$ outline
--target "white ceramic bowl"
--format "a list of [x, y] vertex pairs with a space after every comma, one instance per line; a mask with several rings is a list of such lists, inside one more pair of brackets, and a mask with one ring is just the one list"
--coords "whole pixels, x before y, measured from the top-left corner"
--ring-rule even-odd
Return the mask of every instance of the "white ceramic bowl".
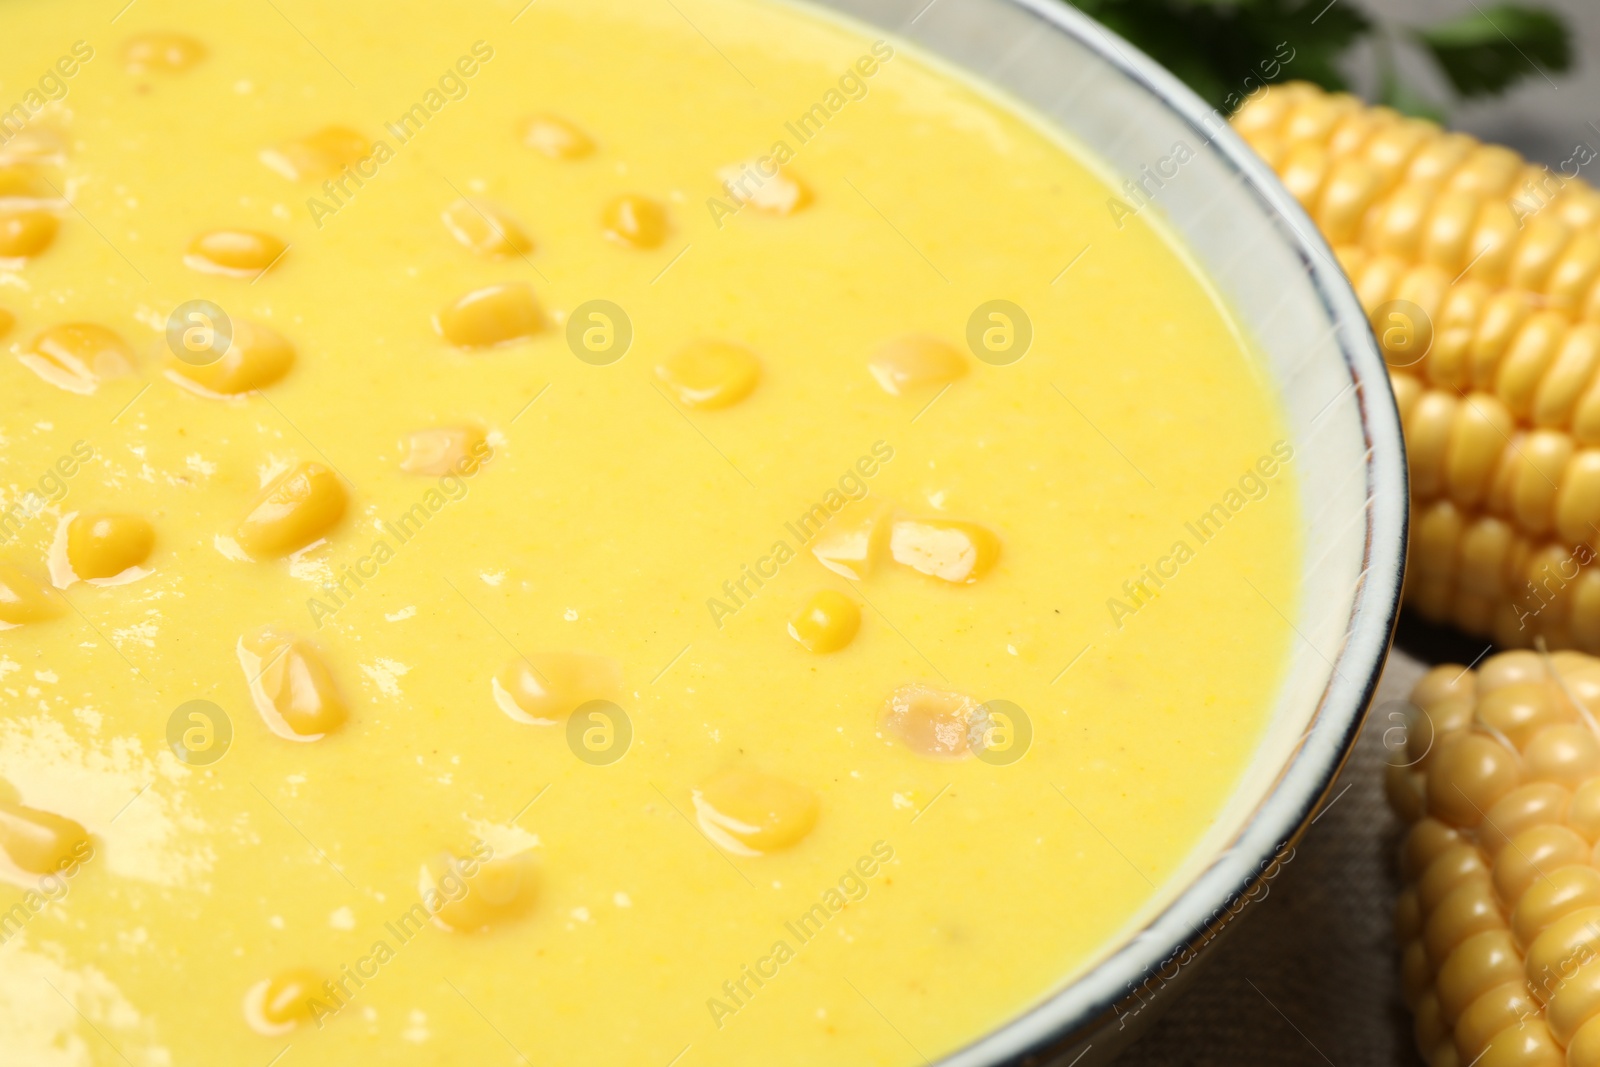
[[1175, 997], [1222, 925], [1250, 909], [1242, 903], [1308, 822], [1350, 752], [1387, 652], [1401, 591], [1408, 517], [1405, 450], [1386, 370], [1358, 300], [1314, 224], [1271, 172], [1229, 128], [1225, 118], [1137, 49], [1060, 0], [819, 0], [863, 29], [908, 41], [930, 59], [968, 73], [1096, 156], [1116, 185], [1185, 144], [1196, 155], [1161, 190], [1154, 206], [1252, 334], [1285, 410], [1301, 482], [1305, 554], [1294, 646], [1265, 737], [1222, 816], [1138, 921], [1096, 961], [1019, 1017], [942, 1062], [948, 1067], [1011, 1064], [1095, 1064], [1109, 1061]]

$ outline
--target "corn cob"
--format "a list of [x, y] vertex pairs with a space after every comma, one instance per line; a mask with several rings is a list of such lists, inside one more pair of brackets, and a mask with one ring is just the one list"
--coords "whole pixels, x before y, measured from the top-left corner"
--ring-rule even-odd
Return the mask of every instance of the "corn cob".
[[1421, 613], [1514, 648], [1543, 637], [1550, 646], [1600, 653], [1600, 575], [1587, 572], [1600, 539], [1600, 194], [1585, 183], [1527, 163], [1511, 151], [1302, 83], [1289, 83], [1262, 94], [1233, 117], [1236, 128], [1274, 167], [1327, 235], [1369, 315], [1390, 369], [1407, 441], [1412, 481], [1413, 538], [1406, 597]]
[[1545, 654], [1520, 649], [1492, 656], [1475, 672], [1455, 664], [1435, 668], [1414, 689], [1404, 737], [1386, 781], [1391, 804], [1408, 824], [1399, 860], [1406, 885], [1395, 910], [1404, 995], [1414, 1015], [1416, 1043], [1430, 1067], [1530, 1065], [1600, 1067], [1600, 817], [1600, 728], [1589, 709], [1600, 709], [1600, 660], [1574, 651]]

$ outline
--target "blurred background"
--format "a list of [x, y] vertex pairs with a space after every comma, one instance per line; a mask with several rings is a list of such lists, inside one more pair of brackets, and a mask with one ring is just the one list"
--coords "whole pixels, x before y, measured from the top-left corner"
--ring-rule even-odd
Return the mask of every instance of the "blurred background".
[[[1382, 738], [1415, 682], [1435, 663], [1472, 663], [1487, 650], [1486, 642], [1427, 625], [1403, 612], [1395, 649], [1362, 738], [1324, 807], [1258, 904], [1249, 904], [1183, 997], [1170, 1001], [1155, 1028], [1117, 1062], [1128, 1067], [1261, 1067], [1302, 1064], [1342, 1067], [1422, 1067], [1412, 1039], [1412, 1020], [1401, 999], [1391, 917], [1399, 888], [1394, 859], [1400, 828], [1384, 801], [1382, 779], [1389, 753]], [[1270, 81], [1306, 79], [1443, 123], [1556, 168], [1581, 144], [1600, 152], [1600, 0], [1537, 0], [1533, 3], [1446, 0], [1074, 0], [1085, 10], [1140, 46], [1225, 113], [1237, 108], [1245, 79], [1252, 74]]]

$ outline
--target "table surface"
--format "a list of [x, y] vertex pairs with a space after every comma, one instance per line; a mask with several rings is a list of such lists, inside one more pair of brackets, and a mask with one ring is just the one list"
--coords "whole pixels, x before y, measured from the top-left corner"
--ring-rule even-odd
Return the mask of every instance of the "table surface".
[[[1234, 932], [1219, 944], [1197, 982], [1118, 1063], [1120, 1067], [1279, 1067], [1286, 1064], [1329, 1064], [1335, 1067], [1422, 1067], [1414, 1047], [1411, 1018], [1401, 999], [1391, 917], [1399, 880], [1394, 861], [1400, 827], [1383, 798], [1382, 777], [1390, 753], [1383, 747], [1387, 701], [1404, 699], [1414, 682], [1435, 662], [1472, 662], [1485, 644], [1405, 619], [1366, 727], [1326, 806], [1262, 901], [1245, 909]], [[1505, 99], [1451, 109], [1450, 125], [1557, 167], [1580, 141], [1600, 150], [1600, 4], [1593, 0], [1537, 0], [1563, 13], [1577, 34], [1578, 69], [1564, 77], [1531, 77]], [[1391, 27], [1418, 24], [1488, 6], [1468, 0], [1384, 0], [1356, 4]], [[1441, 82], [1420, 62], [1407, 65], [1411, 75], [1438, 99], [1448, 99]], [[1600, 161], [1581, 175], [1600, 185]], [[1358, 79], [1368, 72], [1358, 55], [1351, 71]]]

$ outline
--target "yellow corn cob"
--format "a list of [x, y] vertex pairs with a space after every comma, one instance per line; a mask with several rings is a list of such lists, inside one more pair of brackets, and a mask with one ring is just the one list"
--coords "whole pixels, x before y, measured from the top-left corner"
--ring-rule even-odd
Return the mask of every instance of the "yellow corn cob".
[[1517, 648], [1543, 636], [1549, 646], [1600, 653], [1600, 567], [1589, 573], [1600, 539], [1600, 194], [1586, 184], [1529, 164], [1511, 151], [1302, 83], [1289, 83], [1262, 94], [1233, 117], [1236, 128], [1275, 168], [1327, 235], [1369, 315], [1389, 365], [1406, 435], [1412, 480], [1413, 536], [1406, 600], [1426, 616]]
[[1600, 730], [1590, 709], [1600, 711], [1600, 660], [1580, 653], [1511, 651], [1488, 658], [1476, 672], [1455, 664], [1435, 668], [1415, 687], [1402, 750], [1395, 751], [1387, 783], [1391, 804], [1409, 825], [1400, 854], [1405, 887], [1395, 911], [1405, 999], [1414, 1014], [1417, 1045], [1430, 1067], [1545, 1067], [1600, 1067], [1600, 858]]

